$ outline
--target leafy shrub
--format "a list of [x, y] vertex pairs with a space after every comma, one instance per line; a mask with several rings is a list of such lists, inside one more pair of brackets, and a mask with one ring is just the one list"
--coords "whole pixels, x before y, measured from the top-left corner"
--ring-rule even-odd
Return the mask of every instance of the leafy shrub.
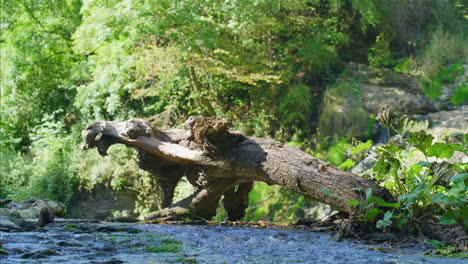
[[[454, 83], [455, 79], [460, 75], [464, 74], [464, 68], [461, 62], [457, 62], [444, 68], [431, 79], [424, 77], [420, 77], [420, 82], [424, 90], [426, 95], [435, 99], [439, 98], [441, 94], [442, 90], [442, 85], [445, 84]], [[460, 97], [462, 97], [463, 92], [462, 90], [455, 94]], [[460, 100], [462, 99], [457, 99]]]
[[454, 94], [452, 98], [451, 99], [452, 104], [457, 105], [465, 103], [467, 103], [468, 99], [468, 85], [465, 83], [461, 85], [456, 89]]
[[409, 74], [415, 66], [415, 62], [416, 63], [413, 59], [409, 58], [406, 58], [401, 61], [401, 62], [394, 66], [394, 71], [398, 73]]
[[13, 198], [14, 194], [23, 188], [27, 185], [31, 176], [33, 172], [33, 168], [30, 161], [31, 157], [25, 157], [19, 153], [15, 153], [14, 151], [9, 151], [2, 149], [0, 153], [1, 157], [0, 166], [1, 164], [0, 177], [0, 198]]
[[468, 55], [468, 48], [466, 44], [466, 36], [459, 34], [458, 35], [445, 32], [442, 28], [435, 30], [429, 43], [422, 55], [418, 60], [418, 64], [421, 65], [419, 69], [426, 78], [433, 79], [448, 65], [453, 64], [462, 58], [466, 58]]
[[36, 197], [60, 201], [67, 205], [79, 182], [77, 175], [67, 164], [70, 164], [70, 158], [67, 153], [71, 150], [71, 146], [67, 144], [66, 139], [58, 140], [54, 143], [46, 146], [48, 148], [37, 148], [34, 150], [40, 152], [40, 155], [32, 155], [28, 158], [19, 156], [15, 157], [16, 163], [15, 167], [8, 166], [1, 171], [6, 179], [6, 185], [8, 189], [2, 195], [17, 200], [23, 200], [34, 196]]
[[[242, 219], [245, 221], [257, 221], [261, 220], [268, 221], [294, 221], [304, 217], [313, 218], [317, 217], [317, 212], [307, 210], [310, 208], [317, 205], [318, 203], [307, 198], [300, 194], [280, 186], [269, 186], [265, 183], [260, 182], [256, 182], [253, 189], [249, 194], [249, 202], [245, 217]], [[223, 220], [220, 215], [215, 220]]]
[[342, 138], [337, 142], [333, 144], [329, 145], [326, 141], [322, 140], [321, 141], [314, 150], [312, 155], [322, 160], [326, 161], [335, 166], [342, 164], [345, 160], [346, 151], [351, 145], [352, 147], [350, 140], [346, 138]]
[[[378, 155], [378, 160], [373, 169], [375, 173], [374, 177], [396, 196], [401, 204], [395, 205], [393, 210], [384, 210], [383, 207], [392, 207], [387, 202], [378, 200], [368, 201], [372, 191], [366, 190], [366, 210], [364, 214], [364, 220], [369, 221], [375, 220], [384, 213], [383, 217], [377, 223], [377, 227], [384, 228], [393, 225], [400, 228], [411, 229], [417, 228], [415, 223], [427, 213], [440, 216], [440, 224], [446, 224], [461, 223], [467, 230], [468, 224], [465, 220], [467, 212], [466, 185], [468, 181], [468, 164], [450, 164], [441, 160], [451, 158], [456, 151], [468, 152], [468, 134], [462, 135], [458, 143], [433, 142], [435, 138], [423, 130], [426, 125], [412, 121], [405, 117], [398, 117], [388, 112], [379, 114], [378, 120], [385, 126], [397, 132], [399, 138], [393, 139], [388, 143], [380, 145], [376, 148]], [[401, 211], [394, 211], [400, 207]], [[357, 200], [356, 205], [362, 202]]]
[[309, 123], [312, 115], [312, 99], [311, 92], [309, 87], [303, 84], [299, 84], [289, 88], [285, 96], [281, 100], [279, 106], [279, 113], [280, 121], [284, 127], [301, 127], [301, 124]]

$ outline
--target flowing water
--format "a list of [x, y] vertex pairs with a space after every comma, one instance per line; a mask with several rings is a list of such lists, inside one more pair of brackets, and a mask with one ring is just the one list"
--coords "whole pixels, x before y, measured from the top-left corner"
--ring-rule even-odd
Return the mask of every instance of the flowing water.
[[169, 225], [130, 224], [124, 223], [104, 223], [89, 221], [67, 220], [60, 219], [54, 223], [36, 231], [22, 232], [10, 232], [0, 231], [0, 241], [3, 245], [0, 255], [0, 263], [105, 263], [109, 264], [120, 263], [261, 263], [435, 263], [467, 263], [467, 260], [442, 258], [422, 255], [428, 249], [418, 244], [391, 245], [386, 243], [367, 244], [354, 240], [334, 241], [329, 233], [303, 230], [221, 226]]

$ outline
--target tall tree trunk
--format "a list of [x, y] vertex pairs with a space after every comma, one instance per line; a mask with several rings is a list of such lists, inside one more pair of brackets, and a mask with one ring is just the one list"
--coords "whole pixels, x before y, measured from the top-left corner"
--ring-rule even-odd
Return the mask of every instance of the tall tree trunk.
[[351, 200], [363, 200], [363, 190], [372, 187], [375, 195], [388, 200], [393, 199], [387, 190], [375, 186], [373, 182], [359, 177], [351, 173], [340, 170], [297, 149], [269, 139], [248, 137], [236, 132], [228, 132], [229, 122], [224, 119], [195, 117], [186, 121], [183, 129], [171, 129], [164, 132], [154, 128], [146, 121], [136, 118], [125, 122], [98, 122], [88, 125], [82, 134], [84, 141], [83, 149], [96, 147], [101, 155], [106, 155], [108, 149], [112, 144], [120, 143], [139, 150], [139, 167], [148, 171], [164, 185], [164, 206], [168, 205], [173, 196], [175, 186], [182, 176], [186, 176], [189, 181], [195, 188], [194, 194], [179, 202], [150, 215], [149, 219], [159, 218], [198, 217], [207, 219], [214, 215], [220, 198], [224, 194], [224, 204], [230, 219], [239, 219], [244, 215], [248, 194], [252, 187], [252, 182], [257, 181], [280, 185], [332, 206], [351, 215], [358, 213], [360, 209], [347, 203]]

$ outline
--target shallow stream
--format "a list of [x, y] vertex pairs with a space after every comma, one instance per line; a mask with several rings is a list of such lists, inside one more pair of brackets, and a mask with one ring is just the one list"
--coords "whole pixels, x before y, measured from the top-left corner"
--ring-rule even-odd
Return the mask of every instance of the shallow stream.
[[395, 245], [386, 243], [368, 244], [354, 240], [334, 241], [329, 233], [281, 228], [261, 228], [226, 226], [164, 225], [113, 223], [107, 223], [59, 219], [58, 221], [39, 230], [30, 232], [8, 232], [0, 231], [0, 241], [3, 245], [0, 255], [0, 263], [121, 263], [263, 263], [435, 263], [459, 264], [468, 262], [464, 259], [450, 259], [423, 255], [428, 249], [422, 245], [414, 243]]

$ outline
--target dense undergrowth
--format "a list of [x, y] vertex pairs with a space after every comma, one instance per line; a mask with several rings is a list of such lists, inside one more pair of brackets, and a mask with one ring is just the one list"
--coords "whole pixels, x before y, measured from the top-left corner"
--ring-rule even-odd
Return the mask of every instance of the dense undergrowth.
[[[459, 224], [468, 230], [468, 212], [466, 191], [468, 182], [468, 164], [459, 162], [447, 162], [457, 151], [467, 156], [468, 150], [468, 134], [458, 133], [453, 134], [444, 140], [435, 140], [434, 136], [425, 132], [427, 128], [427, 122], [415, 122], [404, 116], [400, 117], [388, 110], [384, 110], [378, 117], [380, 122], [391, 131], [398, 134], [387, 143], [378, 145], [375, 149], [376, 154], [374, 158], [376, 162], [371, 173], [363, 176], [372, 178], [379, 182], [397, 197], [398, 202], [391, 203], [372, 196], [372, 189], [360, 190], [366, 193], [366, 201], [349, 201], [352, 205], [365, 207], [364, 213], [358, 217], [362, 220], [368, 222], [376, 222], [376, 227], [383, 230], [394, 227], [411, 232], [417, 230], [422, 221], [432, 218], [438, 218], [440, 224], [446, 225]], [[351, 150], [355, 153], [371, 149], [372, 141], [360, 144]]]
[[[123, 148], [111, 148], [110, 157], [103, 158], [94, 153], [82, 153], [79, 148], [81, 130], [87, 122], [98, 120], [122, 120], [132, 117], [147, 118], [161, 128], [178, 125], [190, 115], [214, 115], [231, 119], [235, 128], [248, 135], [269, 136], [288, 143], [337, 166], [346, 161], [353, 136], [364, 141], [372, 137], [377, 117], [365, 112], [358, 104], [350, 111], [339, 114], [339, 107], [347, 97], [362, 98], [359, 82], [345, 79], [344, 65], [350, 62], [367, 64], [375, 71], [384, 70], [417, 77], [426, 94], [434, 101], [441, 100], [442, 86], [453, 83], [466, 70], [467, 4], [457, 0], [405, 1], [319, 0], [299, 1], [137, 1], [133, 0], [115, 1], [72, 0], [52, 1], [1, 1], [1, 92], [0, 151], [1, 155], [0, 198], [19, 200], [34, 196], [69, 202], [75, 192], [102, 183], [114, 189], [126, 188], [135, 190], [139, 195], [137, 211], [142, 214], [157, 208], [158, 189], [155, 180], [137, 168], [135, 153]], [[423, 132], [409, 134], [405, 132], [395, 141], [379, 148], [380, 162], [373, 176], [396, 194], [400, 201], [399, 208], [383, 208], [376, 202], [362, 201], [376, 217], [380, 217], [379, 226], [384, 229], [392, 225], [406, 226], [429, 210], [435, 210], [448, 224], [466, 218], [466, 207], [460, 206], [466, 199], [460, 191], [466, 181], [466, 164], [442, 165], [438, 162], [414, 163], [409, 159], [418, 151], [425, 157], [433, 157], [426, 149], [418, 148]], [[313, 217], [319, 213], [308, 210], [317, 204], [291, 191], [259, 183], [251, 193], [246, 220], [292, 220], [306, 216]], [[467, 104], [468, 93], [466, 81], [459, 84], [449, 99], [453, 105]], [[447, 177], [447, 186], [436, 184], [435, 177]], [[460, 148], [451, 143], [440, 148]], [[439, 143], [428, 144], [428, 148], [437, 148]], [[222, 210], [216, 219], [224, 218]], [[393, 169], [386, 170], [390, 161]]]

